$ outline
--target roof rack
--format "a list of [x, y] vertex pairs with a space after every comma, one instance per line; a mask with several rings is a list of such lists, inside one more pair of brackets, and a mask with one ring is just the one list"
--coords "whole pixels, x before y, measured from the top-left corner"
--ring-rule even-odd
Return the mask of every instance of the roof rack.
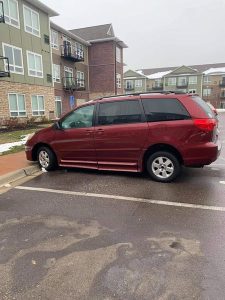
[[103, 100], [101, 99], [115, 98], [123, 96], [125, 97], [134, 96], [144, 95], [151, 94], [166, 94], [164, 95], [169, 94], [188, 94], [188, 93], [180, 91], [174, 90], [176, 91], [167, 91], [161, 90], [163, 91], [154, 91], [144, 92], [140, 92], [128, 94], [121, 94], [109, 96], [101, 97], [97, 98], [91, 101]]

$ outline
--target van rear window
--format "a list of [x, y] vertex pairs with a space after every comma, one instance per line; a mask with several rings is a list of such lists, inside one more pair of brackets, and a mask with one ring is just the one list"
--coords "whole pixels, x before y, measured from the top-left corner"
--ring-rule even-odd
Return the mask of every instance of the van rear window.
[[214, 113], [210, 107], [201, 97], [197, 96], [192, 96], [192, 99], [202, 108], [209, 118], [214, 118]]

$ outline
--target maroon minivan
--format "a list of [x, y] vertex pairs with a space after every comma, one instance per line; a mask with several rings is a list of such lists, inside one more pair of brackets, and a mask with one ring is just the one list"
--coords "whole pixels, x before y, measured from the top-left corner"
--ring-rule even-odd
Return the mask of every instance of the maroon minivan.
[[29, 137], [25, 148], [27, 159], [33, 161], [38, 160], [41, 167], [47, 170], [54, 170], [57, 166], [66, 167], [73, 167], [103, 170], [140, 172], [146, 170], [154, 180], [162, 182], [171, 182], [177, 177], [181, 170], [182, 165], [192, 167], [202, 167], [210, 164], [217, 159], [221, 149], [221, 144], [218, 139], [218, 121], [210, 107], [199, 96], [177, 93], [148, 93], [136, 95], [127, 95], [98, 99], [78, 107], [63, 117], [51, 127], [39, 131]]

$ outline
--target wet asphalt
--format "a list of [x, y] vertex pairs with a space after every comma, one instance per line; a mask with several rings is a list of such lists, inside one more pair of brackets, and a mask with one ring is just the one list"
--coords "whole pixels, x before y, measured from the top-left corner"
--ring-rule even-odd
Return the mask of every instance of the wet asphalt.
[[[145, 174], [134, 174], [62, 169], [54, 172], [44, 173], [18, 185], [29, 187], [97, 194], [96, 196], [86, 197], [79, 195], [52, 193], [41, 191], [20, 190], [13, 188], [0, 194], [0, 299], [17, 299], [21, 300], [40, 299], [57, 299], [130, 300], [159, 300], [188, 300], [192, 299], [211, 300], [225, 300], [225, 211], [199, 209], [196, 205], [219, 207], [225, 207], [225, 165], [225, 114], [220, 114], [220, 135], [223, 142], [223, 149], [220, 157], [214, 164], [203, 169], [185, 169], [176, 182], [169, 184], [162, 184], [151, 181]], [[121, 196], [181, 203], [180, 207], [134, 201], [126, 201], [115, 196]], [[192, 208], [182, 207], [182, 203], [194, 204]], [[107, 195], [99, 199], [98, 194]]]

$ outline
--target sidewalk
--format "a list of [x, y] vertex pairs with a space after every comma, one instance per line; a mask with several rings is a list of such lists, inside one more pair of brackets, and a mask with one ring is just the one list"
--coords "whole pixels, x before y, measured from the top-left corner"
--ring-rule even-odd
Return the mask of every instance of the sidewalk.
[[20, 152], [13, 154], [4, 155], [0, 156], [0, 176], [2, 176], [15, 171], [29, 167], [33, 165], [33, 163], [26, 160], [25, 152], [23, 151], [21, 152]]

